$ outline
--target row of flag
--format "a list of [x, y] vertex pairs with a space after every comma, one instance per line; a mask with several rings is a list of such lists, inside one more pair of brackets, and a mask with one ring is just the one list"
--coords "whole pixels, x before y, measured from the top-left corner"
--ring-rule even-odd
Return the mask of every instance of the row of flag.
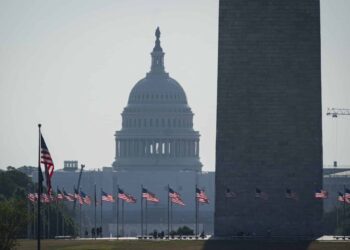
[[[345, 189], [344, 195], [342, 192], [338, 192], [338, 199], [340, 202], [344, 202], [350, 204], [350, 189], [346, 188]], [[328, 197], [328, 193], [326, 190], [320, 189], [314, 193], [314, 197], [317, 199], [327, 199]], [[285, 198], [290, 199], [297, 200], [299, 199], [297, 193], [292, 190], [288, 188], [285, 191]], [[256, 188], [255, 191], [255, 197], [260, 199], [267, 200], [269, 197], [267, 193], [262, 191], [260, 188]], [[228, 198], [236, 198], [238, 197], [237, 193], [233, 191], [229, 188], [226, 188], [225, 197]]]
[[[68, 193], [65, 190], [61, 191], [57, 188], [57, 194], [56, 196], [51, 193], [50, 195], [45, 193], [41, 194], [41, 203], [49, 203], [59, 201], [72, 201], [70, 202], [77, 200], [81, 205], [85, 204], [90, 205], [91, 203], [91, 198], [82, 191], [78, 192], [79, 191], [75, 190], [74, 194]], [[35, 202], [38, 201], [38, 194], [36, 193], [29, 193], [27, 197], [31, 202]]]
[[[82, 205], [84, 204], [91, 205], [91, 198], [85, 193], [74, 188], [74, 194], [68, 193], [63, 189], [62, 191], [57, 188], [57, 193], [56, 197], [52, 194], [42, 194], [41, 199], [41, 203], [49, 203], [55, 201], [68, 201], [72, 202], [76, 200]], [[168, 190], [168, 194], [171, 202], [178, 205], [185, 206], [185, 204], [181, 197], [180, 193], [176, 192], [171, 188], [169, 186]], [[160, 199], [153, 193], [142, 187], [142, 198], [150, 202], [155, 203], [160, 202]], [[136, 198], [129, 194], [123, 191], [123, 189], [118, 188], [118, 198], [128, 203], [136, 203]], [[196, 188], [196, 198], [199, 203], [209, 203], [209, 200], [203, 189]], [[101, 190], [101, 200], [105, 202], [115, 202], [115, 197]], [[28, 199], [32, 202], [36, 202], [38, 199], [38, 193], [28, 193]]]

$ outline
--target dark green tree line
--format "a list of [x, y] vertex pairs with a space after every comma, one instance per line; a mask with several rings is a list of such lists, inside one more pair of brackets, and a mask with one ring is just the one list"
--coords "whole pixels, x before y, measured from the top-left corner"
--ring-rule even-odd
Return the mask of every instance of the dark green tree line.
[[[36, 203], [31, 203], [27, 198], [27, 194], [37, 189], [37, 184], [33, 183], [29, 177], [24, 173], [12, 167], [8, 167], [7, 170], [0, 170], [0, 250], [5, 249], [11, 249], [16, 246], [16, 239], [30, 237], [35, 238], [37, 234], [36, 229], [36, 224], [37, 214]], [[43, 203], [42, 207], [41, 216], [43, 224], [41, 234], [43, 238], [51, 238], [60, 233], [63, 226], [66, 235], [75, 235], [76, 229], [69, 210], [67, 207], [61, 204], [58, 206], [55, 204], [48, 205]], [[64, 225], [62, 225], [62, 218], [64, 221]]]

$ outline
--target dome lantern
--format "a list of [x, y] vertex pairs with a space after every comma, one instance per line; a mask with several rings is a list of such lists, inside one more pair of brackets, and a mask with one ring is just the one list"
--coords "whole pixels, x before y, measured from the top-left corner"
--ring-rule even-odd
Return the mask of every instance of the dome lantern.
[[156, 39], [155, 41], [155, 45], [151, 54], [152, 59], [151, 70], [148, 74], [149, 75], [166, 74], [164, 67], [164, 57], [165, 53], [164, 53], [162, 48], [160, 44], [160, 39], [159, 39], [161, 34], [159, 28], [158, 26], [155, 32]]

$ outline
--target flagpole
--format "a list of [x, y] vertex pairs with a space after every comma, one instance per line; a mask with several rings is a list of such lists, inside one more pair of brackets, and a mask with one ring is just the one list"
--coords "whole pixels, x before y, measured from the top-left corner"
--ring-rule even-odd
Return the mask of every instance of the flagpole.
[[170, 210], [169, 205], [170, 200], [169, 193], [169, 188], [170, 190], [169, 185], [168, 183], [167, 198], [168, 199], [167, 206], [167, 211], [168, 227], [168, 239], [170, 239], [170, 223], [169, 208]]
[[[33, 230], [32, 239], [36, 239], [35, 238], [37, 234], [36, 227], [36, 223], [37, 219], [36, 216], [37, 208], [35, 204], [35, 202], [33, 202], [33, 223], [32, 227], [33, 225]], [[36, 189], [34, 184], [33, 186], [33, 192], [35, 196], [36, 193]]]
[[43, 203], [42, 206], [42, 210], [43, 210], [41, 214], [43, 215], [42, 222], [42, 227], [43, 231], [42, 229], [43, 238], [46, 238], [46, 233], [45, 220], [46, 214], [45, 207], [45, 203]]
[[58, 236], [59, 232], [59, 221], [58, 223], [59, 219], [59, 217], [58, 210], [59, 212], [58, 203], [58, 198], [57, 200], [58, 192], [58, 187], [57, 185], [56, 194], [56, 236]]
[[81, 193], [81, 189], [80, 187], [79, 194], [80, 198], [79, 205], [80, 205], [79, 212], [80, 216], [79, 227], [80, 233], [79, 231], [80, 235], [80, 238], [82, 238], [82, 229], [81, 231], [82, 223], [82, 206], [81, 202], [80, 202], [82, 198], [81, 199], [81, 195], [80, 191]]
[[336, 203], [335, 207], [336, 209], [336, 228], [339, 228], [339, 207]]
[[195, 190], [195, 232], [196, 236], [194, 237], [197, 237], [198, 233], [198, 206], [197, 191], [197, 185], [196, 183]]
[[41, 234], [41, 227], [40, 208], [41, 197], [42, 179], [42, 175], [40, 162], [41, 150], [41, 124], [38, 124], [39, 132], [39, 136], [38, 155], [38, 193], [37, 212], [37, 250], [40, 250], [41, 248], [40, 242]]
[[[31, 210], [31, 202], [28, 198], [29, 192], [30, 194], [30, 188], [28, 183], [27, 188], [27, 216], [29, 219], [31, 212], [30, 214]], [[32, 225], [30, 220], [28, 220], [27, 225], [27, 239], [30, 239], [31, 231], [31, 225]]]
[[343, 223], [343, 231], [342, 229], [344, 238], [345, 240], [345, 208], [346, 198], [345, 193], [346, 195], [346, 188], [344, 184], [343, 202], [343, 217], [342, 221]]
[[143, 185], [141, 185], [141, 199], [140, 197], [141, 205], [141, 238], [143, 235]]
[[119, 236], [119, 185], [117, 185], [117, 194], [116, 198], [117, 200], [116, 199], [117, 211], [117, 239]]
[[96, 184], [95, 182], [94, 189], [94, 201], [95, 205], [94, 208], [95, 206], [94, 211], [94, 229], [95, 233], [94, 235], [95, 237], [95, 241], [96, 239], [96, 211], [97, 201], [96, 188]]
[[66, 235], [65, 234], [65, 230], [64, 229], [65, 225], [64, 214], [64, 201], [63, 199], [61, 206], [61, 212], [62, 226], [62, 236]]
[[124, 200], [122, 200], [122, 237], [124, 237]]
[[[103, 207], [102, 196], [102, 187], [101, 189], [101, 212], [100, 216], [101, 224], [101, 232], [102, 230], [103, 223], [102, 220], [102, 211]], [[101, 233], [101, 238], [102, 236], [102, 231]]]
[[148, 209], [148, 202], [146, 198], [145, 203], [145, 233], [147, 237], [148, 233], [147, 230], [148, 232], [148, 212], [147, 207]]
[[172, 233], [173, 229], [173, 203], [174, 202], [170, 201], [170, 230]]
[[48, 216], [47, 220], [48, 226], [47, 235], [48, 237], [46, 238], [50, 238], [50, 216], [51, 200], [51, 195], [50, 193], [49, 200], [50, 201], [47, 205], [47, 212]]

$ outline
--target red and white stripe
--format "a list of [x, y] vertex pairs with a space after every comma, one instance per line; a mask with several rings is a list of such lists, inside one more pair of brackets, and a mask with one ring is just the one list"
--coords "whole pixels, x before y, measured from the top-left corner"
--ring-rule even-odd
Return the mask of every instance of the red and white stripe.
[[37, 196], [33, 193], [29, 193], [27, 196], [28, 199], [32, 202], [36, 202], [37, 200]]
[[177, 196], [179, 197], [171, 197], [171, 202], [182, 206], [185, 206], [185, 204], [181, 198], [182, 197]]
[[150, 192], [146, 192], [148, 193], [143, 193], [143, 198], [144, 198], [148, 201], [155, 203], [158, 203], [160, 200], [152, 193]]
[[208, 204], [209, 202], [209, 200], [207, 196], [204, 191], [198, 188], [196, 188], [196, 197], [198, 201], [198, 202], [203, 203], [204, 203]]
[[66, 193], [64, 190], [63, 193], [65, 200], [70, 201], [70, 202], [74, 201], [74, 195], [70, 193]]
[[48, 194], [51, 194], [51, 179], [54, 172], [54, 164], [47, 146], [44, 139], [42, 135], [41, 136], [41, 163], [44, 164], [45, 168], [45, 172], [46, 184], [48, 192]]
[[102, 196], [102, 201], [109, 202], [114, 202], [114, 200], [113, 196], [109, 194], [103, 193]]
[[91, 203], [91, 198], [88, 196], [84, 197], [83, 198], [83, 202], [88, 205], [92, 204]]
[[41, 196], [41, 202], [44, 203], [50, 203], [50, 198], [47, 194], [43, 193]]
[[324, 190], [320, 190], [316, 192], [315, 193], [315, 198], [318, 199], [327, 199], [328, 197], [328, 192]]
[[128, 203], [136, 203], [136, 198], [135, 198], [131, 195], [127, 195], [127, 200], [124, 200]]
[[62, 193], [58, 193], [57, 196], [57, 200], [64, 200], [64, 197]]

